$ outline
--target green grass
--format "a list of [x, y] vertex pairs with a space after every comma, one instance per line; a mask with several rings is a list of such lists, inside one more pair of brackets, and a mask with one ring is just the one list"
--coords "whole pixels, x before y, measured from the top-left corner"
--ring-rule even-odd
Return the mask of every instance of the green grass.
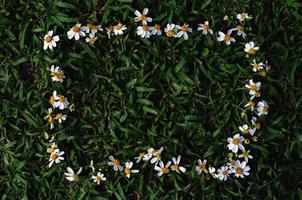
[[[225, 1], [215, 0], [172, 0], [168, 1], [152, 0], [139, 1], [133, 0], [98, 0], [74, 1], [2, 0], [0, 6], [0, 176], [0, 199], [193, 199], [302, 199], [302, 135], [302, 106], [301, 56], [302, 52], [302, 3], [294, 0]], [[195, 31], [188, 41], [165, 38], [142, 39], [135, 35], [134, 9], [141, 10], [147, 6], [154, 21], [163, 25], [169, 22], [188, 23], [196, 28], [197, 23], [209, 20], [215, 32], [234, 26], [222, 21], [224, 15], [232, 16], [245, 10], [255, 17], [247, 25], [252, 28], [248, 32], [248, 38], [260, 45], [262, 57], [272, 66], [267, 78], [261, 78], [263, 97], [270, 105], [269, 116], [261, 118], [262, 128], [257, 134], [258, 141], [251, 144], [250, 148], [254, 159], [249, 162], [251, 175], [243, 179], [232, 178], [226, 183], [215, 180], [206, 181], [204, 176], [198, 176], [194, 171], [195, 160], [204, 157], [217, 168], [227, 161], [228, 153], [225, 139], [236, 133], [240, 123], [246, 121], [241, 116], [242, 108], [248, 98], [243, 82], [253, 74], [243, 52], [244, 40], [238, 39], [237, 45], [227, 46], [217, 42], [215, 37], [204, 37]], [[157, 148], [164, 146], [163, 158], [167, 160], [180, 153], [188, 171], [186, 175], [170, 174], [159, 179], [150, 165], [135, 165], [141, 171], [129, 180], [107, 167], [108, 156], [113, 155], [124, 161], [135, 158], [138, 152], [146, 150], [150, 146]], [[67, 40], [66, 33], [72, 25], [78, 22], [84, 24], [89, 21], [107, 26], [120, 22], [124, 23], [129, 27], [125, 35], [108, 39], [106, 34], [101, 34], [93, 47], [82, 41]], [[75, 111], [70, 113], [65, 124], [59, 129], [49, 131], [43, 116], [47, 116], [48, 100], [54, 89], [66, 95], [75, 106]], [[64, 152], [65, 161], [48, 169], [48, 142], [44, 136], [45, 131], [54, 138]], [[89, 164], [92, 159], [104, 172], [108, 179], [107, 183], [97, 186], [91, 182]], [[59, 46], [53, 51], [43, 51], [43, 36], [52, 28], [60, 37]], [[62, 66], [67, 78], [62, 85], [51, 81], [48, 70], [51, 63]], [[77, 183], [70, 183], [65, 180], [64, 173], [68, 165], [76, 171], [80, 166], [84, 166], [83, 179]]]

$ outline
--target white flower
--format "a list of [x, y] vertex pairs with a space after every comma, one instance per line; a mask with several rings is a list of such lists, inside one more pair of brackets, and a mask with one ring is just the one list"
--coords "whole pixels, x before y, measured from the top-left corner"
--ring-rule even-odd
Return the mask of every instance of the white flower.
[[248, 84], [247, 84], [244, 86], [250, 90], [249, 93], [251, 95], [250, 99], [254, 99], [254, 97], [260, 97], [260, 93], [259, 91], [261, 86], [261, 82], [254, 83], [252, 79], [250, 79]]
[[177, 158], [177, 160], [174, 156], [172, 159], [173, 165], [171, 167], [172, 170], [177, 172], [178, 173], [182, 172], [183, 173], [187, 172], [185, 171], [187, 170], [183, 167], [179, 165], [181, 158], [180, 154]]
[[93, 45], [97, 39], [98, 38], [93, 35], [94, 34], [89, 34], [89, 37], [86, 37], [85, 41], [91, 45]]
[[49, 147], [47, 150], [47, 152], [51, 154], [57, 149], [57, 146], [55, 142], [51, 143], [50, 149]]
[[251, 99], [244, 107], [249, 107], [251, 110], [252, 112], [254, 110], [255, 102], [254, 103]]
[[122, 32], [128, 28], [124, 25], [120, 23], [116, 24], [118, 25], [113, 26], [113, 33], [116, 35], [121, 35], [125, 32]]
[[85, 26], [82, 26], [82, 30], [88, 34], [90, 33], [91, 34], [94, 36], [97, 32], [98, 31], [103, 31], [102, 27], [99, 25], [94, 25], [89, 23]]
[[223, 41], [225, 44], [230, 45], [232, 41], [233, 42], [237, 41], [235, 39], [231, 37], [232, 29], [228, 31], [227, 34], [224, 34], [224, 33], [220, 31], [218, 32], [219, 36], [217, 39], [219, 41]]
[[238, 151], [238, 148], [242, 150], [243, 151], [245, 150], [244, 145], [243, 147], [242, 143], [244, 140], [245, 139], [241, 136], [239, 135], [241, 134], [237, 134], [232, 137], [234, 138], [228, 138], [227, 141], [229, 144], [227, 146], [229, 149], [230, 150], [235, 153], [239, 152]]
[[189, 25], [185, 24], [182, 26], [176, 25], [176, 29], [180, 30], [179, 31], [178, 33], [177, 31], [177, 37], [179, 38], [183, 36], [184, 40], [188, 40], [188, 32], [192, 32], [192, 28], [189, 27]]
[[204, 159], [202, 162], [199, 158], [198, 163], [198, 164], [195, 168], [195, 169], [199, 175], [203, 172], [208, 173], [208, 169], [207, 171], [206, 166], [207, 160]]
[[244, 51], [248, 53], [250, 55], [255, 55], [256, 53], [257, 50], [258, 52], [259, 48], [260, 47], [256, 47], [254, 42], [253, 41], [249, 41], [251, 42], [245, 44], [245, 48]]
[[161, 35], [162, 33], [161, 28], [159, 24], [155, 24], [154, 26], [150, 27], [151, 34], [154, 35]]
[[99, 185], [101, 181], [106, 181], [106, 177], [104, 177], [104, 174], [100, 172], [98, 172], [96, 176], [92, 175], [92, 177], [93, 181]]
[[122, 171], [123, 171], [123, 167], [120, 165], [120, 161], [119, 160], [114, 158], [113, 156], [109, 156], [110, 163], [109, 161], [108, 164], [109, 166], [113, 166], [114, 171], [119, 171], [117, 170]]
[[197, 29], [198, 31], [202, 31], [202, 34], [207, 35], [208, 33], [212, 35], [213, 33], [212, 29], [209, 28], [209, 22], [207, 21], [206, 20], [204, 24], [199, 24], [199, 27]]
[[66, 121], [67, 115], [63, 115], [62, 113], [57, 113], [55, 119], [58, 120], [58, 121], [60, 124], [64, 121]]
[[166, 34], [167, 37], [176, 37], [178, 36], [174, 33], [176, 32], [175, 28], [175, 24], [170, 23], [172, 24], [167, 24], [165, 29], [164, 30]]
[[230, 29], [236, 31], [237, 31], [237, 35], [239, 36], [243, 36], [241, 37], [243, 38], [245, 39], [247, 36], [248, 35], [244, 32], [245, 28], [244, 25], [240, 24], [241, 25], [237, 25], [236, 28]]
[[263, 62], [257, 63], [255, 59], [254, 58], [253, 63], [250, 64], [253, 66], [253, 71], [256, 72], [261, 70], [265, 67], [264, 66]]
[[59, 149], [55, 149], [51, 154], [49, 159], [49, 163], [48, 167], [51, 167], [55, 161], [56, 165], [57, 164], [61, 162], [61, 160], [64, 160], [64, 157], [61, 156], [64, 154], [64, 151], [60, 151]]
[[148, 154], [149, 154], [151, 153], [153, 157], [150, 162], [152, 163], [150, 164], [154, 164], [155, 162], [155, 166], [160, 160], [161, 162], [161, 152], [162, 152], [164, 148], [162, 146], [160, 149], [156, 150], [153, 149], [153, 151], [151, 147], [151, 149], [148, 149]]
[[43, 49], [46, 50], [48, 48], [52, 50], [52, 49], [56, 47], [56, 42], [60, 41], [59, 40], [59, 36], [55, 35], [57, 36], [53, 36], [53, 30], [49, 31], [44, 37], [44, 45]]
[[249, 16], [248, 13], [240, 13], [242, 14], [237, 14], [237, 18], [241, 23], [243, 21], [252, 19], [252, 16]]
[[244, 176], [248, 176], [249, 174], [250, 167], [248, 166], [246, 166], [246, 162], [244, 160], [241, 164], [239, 160], [236, 160], [235, 163], [235, 165], [233, 169], [232, 168], [232, 173], [235, 173], [235, 176], [238, 177], [244, 178]]
[[135, 20], [138, 21], [142, 21], [143, 26], [144, 25], [147, 25], [147, 22], [152, 22], [152, 18], [148, 17], [147, 16], [148, 12], [148, 8], [144, 8], [142, 15], [138, 10], [135, 10], [134, 14], [136, 15]]
[[59, 66], [51, 65], [50, 70], [52, 78], [52, 81], [57, 81], [62, 83], [64, 78], [65, 78], [64, 74], [62, 70], [61, 71]]
[[258, 102], [257, 107], [258, 116], [265, 115], [269, 114], [268, 113], [269, 107], [266, 101], [262, 100], [263, 101]]
[[246, 124], [245, 124], [241, 126], [239, 126], [239, 129], [243, 135], [251, 134], [249, 135], [253, 136], [256, 130], [251, 128], [248, 128], [250, 127]]
[[53, 98], [57, 101], [54, 102], [54, 107], [57, 108], [57, 107], [61, 110], [63, 110], [67, 108], [69, 104], [68, 100], [62, 95], [58, 95], [60, 96], [56, 96]]
[[143, 38], [149, 38], [150, 36], [151, 35], [149, 26], [145, 25], [141, 26], [138, 26], [137, 28], [137, 32], [136, 30], [137, 35], [141, 36]]
[[[136, 161], [136, 163], [139, 163], [143, 158], [144, 160], [145, 154], [144, 152], [140, 152], [138, 156], [134, 158]], [[149, 157], [148, 161], [150, 159]]]
[[55, 107], [55, 100], [59, 97], [57, 95], [57, 91], [55, 90], [54, 89], [53, 94], [50, 98], [49, 102], [55, 109], [56, 105]]
[[70, 167], [67, 167], [67, 173], [64, 173], [66, 177], [67, 180], [71, 181], [75, 181], [79, 179], [79, 175], [82, 171], [82, 167], [80, 167], [80, 168], [76, 174], [74, 172]]
[[249, 153], [250, 153], [250, 150], [246, 151], [242, 151], [242, 152], [243, 153], [239, 154], [239, 158], [244, 158], [246, 163], [247, 162], [248, 162], [249, 159], [253, 159], [253, 155], [252, 157]]
[[222, 166], [221, 168], [217, 170], [218, 172], [218, 173], [217, 177], [221, 180], [226, 181], [230, 173], [231, 175], [232, 171], [228, 169], [228, 166]]
[[166, 165], [164, 165], [164, 164], [161, 160], [159, 163], [159, 166], [156, 165], [154, 169], [159, 172], [156, 174], [159, 176], [163, 176], [161, 175], [165, 174], [169, 173], [169, 166], [171, 165], [171, 161], [168, 161]]
[[213, 167], [209, 167], [209, 173], [215, 178], [217, 178], [218, 177], [216, 173], [215, 175], [216, 169]]
[[127, 178], [130, 178], [130, 174], [133, 173], [137, 173], [140, 171], [138, 170], [131, 170], [132, 166], [133, 166], [133, 162], [126, 162], [124, 172], [126, 174]]
[[83, 32], [85, 28], [81, 27], [81, 24], [77, 24], [71, 28], [67, 33], [68, 39], [72, 39], [74, 36], [75, 40], [79, 40], [81, 35], [83, 38], [85, 35], [85, 33]]

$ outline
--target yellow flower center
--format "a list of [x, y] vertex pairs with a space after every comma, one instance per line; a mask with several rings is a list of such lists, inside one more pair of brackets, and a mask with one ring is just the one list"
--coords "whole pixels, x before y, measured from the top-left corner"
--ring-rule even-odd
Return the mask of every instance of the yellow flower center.
[[242, 155], [244, 157], [248, 157], [249, 153], [248, 155], [248, 152], [243, 152]]
[[159, 30], [160, 30], [160, 25], [159, 24], [155, 24], [154, 27], [154, 29]]
[[231, 37], [231, 36], [227, 34], [225, 35], [224, 36], [224, 40], [223, 38], [224, 42], [226, 42], [230, 41]]
[[267, 75], [267, 71], [265, 70], [263, 70], [259, 72], [260, 75], [264, 77]]
[[62, 74], [59, 72], [51, 72], [51, 75], [55, 77], [56, 79], [61, 80], [62, 78]]
[[254, 48], [250, 48], [248, 52], [248, 54], [253, 55], [257, 54], [256, 53], [255, 49]]
[[244, 25], [238, 25], [237, 24], [236, 29], [240, 31], [244, 31]]
[[210, 29], [209, 28], [209, 25], [205, 24], [201, 24], [201, 27], [206, 30]]
[[46, 42], [49, 43], [52, 41], [52, 36], [50, 36], [48, 35], [45, 39]]
[[75, 180], [79, 179], [79, 176], [75, 174], [75, 175], [72, 176], [74, 180]]
[[58, 157], [58, 155], [54, 153], [54, 154], [51, 155], [51, 159], [54, 160], [56, 160]]
[[257, 87], [256, 84], [254, 84], [250, 86], [250, 89], [254, 91], [257, 91]]
[[63, 113], [59, 113], [55, 116], [59, 119], [61, 119], [63, 115], [61, 114]]
[[173, 166], [176, 171], [179, 171], [179, 165], [175, 164]]
[[59, 100], [62, 104], [65, 100], [65, 97], [63, 96], [59, 96]]
[[238, 168], [235, 170], [237, 174], [242, 174], [243, 171], [242, 168]]
[[257, 63], [253, 63], [252, 66], [256, 69], [257, 69], [261, 66]]
[[269, 108], [269, 106], [264, 106], [263, 111], [264, 112], [268, 112]]
[[115, 30], [121, 30], [122, 26], [122, 24], [120, 23], [115, 26], [114, 27]]
[[72, 32], [80, 32], [80, 27], [76, 26], [74, 26], [72, 30], [74, 31]]
[[247, 129], [245, 129], [241, 132], [244, 134], [248, 134], [249, 132], [249, 130]]
[[48, 122], [51, 123], [53, 123], [54, 122], [54, 118], [51, 116], [48, 117]]
[[113, 161], [115, 163], [113, 164], [119, 166], [120, 164], [119, 160], [116, 159]]
[[222, 171], [222, 173], [224, 176], [228, 174], [226, 170], [224, 171]]
[[101, 178], [100, 176], [96, 176], [97, 183], [98, 182], [102, 179]]
[[87, 26], [89, 29], [93, 30], [97, 30], [97, 26], [96, 26], [92, 24], [88, 23]]
[[53, 105], [55, 101], [54, 97], [52, 96], [51, 95], [49, 102], [49, 103]]
[[142, 15], [138, 18], [142, 20], [142, 21], [146, 21], [147, 19], [148, 18], [144, 15]]
[[166, 167], [164, 167], [161, 169], [162, 173], [167, 174], [165, 173], [169, 173], [169, 169]]
[[253, 107], [255, 105], [255, 101], [254, 103], [251, 99], [248, 103], [250, 107]]
[[167, 34], [166, 32], [167, 37], [173, 37], [174, 33], [174, 31], [173, 30], [169, 30], [168, 32], [167, 30]]
[[181, 31], [183, 32], [187, 32], [188, 31], [188, 27], [185, 25], [181, 27]]
[[145, 154], [146, 153], [141, 152], [140, 154], [139, 152], [139, 157], [143, 158]]
[[147, 32], [149, 29], [150, 28], [146, 25], [143, 25], [143, 29], [142, 27], [143, 31]]
[[205, 164], [201, 163], [200, 165], [199, 163], [199, 167], [200, 171], [204, 171], [206, 167], [205, 168]]
[[238, 145], [240, 143], [239, 139], [236, 138], [232, 140], [232, 143], [236, 145]]
[[256, 129], [260, 129], [261, 127], [261, 125], [258, 121], [256, 124]]
[[127, 166], [124, 170], [125, 174], [127, 175], [131, 173], [131, 172], [130, 168], [127, 168]]
[[54, 152], [54, 148], [52, 147], [48, 149], [48, 152], [52, 154]]

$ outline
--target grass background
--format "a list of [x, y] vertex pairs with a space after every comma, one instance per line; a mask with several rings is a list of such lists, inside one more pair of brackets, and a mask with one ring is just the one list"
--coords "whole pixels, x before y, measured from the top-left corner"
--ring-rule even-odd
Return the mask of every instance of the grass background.
[[[301, 97], [302, 3], [294, 0], [227, 1], [211, 0], [174, 0], [166, 1], [152, 0], [62, 1], [12, 0], [6, 1], [2, 0], [0, 6], [0, 158], [0, 199], [174, 199], [302, 199], [301, 101]], [[244, 180], [232, 179], [226, 183], [213, 180], [207, 181], [193, 172], [194, 160], [205, 157], [217, 168], [227, 160], [226, 138], [235, 133], [240, 122], [244, 121], [240, 115], [247, 96], [242, 82], [252, 74], [243, 52], [244, 41], [239, 39], [237, 45], [229, 47], [215, 42], [215, 37], [204, 37], [194, 32], [188, 41], [160, 38], [147, 40], [136, 37], [132, 11], [149, 7], [151, 16], [162, 25], [171, 22], [188, 23], [194, 25], [209, 19], [215, 31], [225, 30], [234, 25], [221, 21], [224, 15], [232, 16], [243, 11], [249, 12], [255, 18], [247, 25], [252, 28], [247, 35], [261, 46], [261, 51], [272, 67], [268, 78], [263, 79], [262, 95], [270, 103], [270, 113], [263, 121], [258, 141], [249, 147], [254, 158], [251, 162], [251, 175]], [[164, 146], [164, 160], [179, 154], [183, 155], [182, 161], [189, 170], [188, 175], [179, 176], [172, 174], [159, 179], [149, 165], [136, 166], [142, 171], [129, 180], [106, 167], [109, 154], [124, 160], [131, 159], [149, 146], [158, 147]], [[89, 46], [83, 41], [76, 42], [67, 40], [66, 32], [75, 22], [99, 22], [105, 27], [122, 21], [129, 27], [126, 35], [108, 40], [105, 34], [100, 34], [95, 46]], [[51, 132], [47, 130], [43, 117], [47, 114], [48, 100], [54, 89], [64, 93], [77, 109], [70, 114], [64, 126]], [[68, 165], [76, 170], [81, 166], [85, 167], [84, 176], [91, 177], [88, 165], [92, 158], [110, 179], [106, 184], [95, 186], [89, 179], [73, 184], [67, 183], [63, 175]], [[65, 154], [66, 161], [49, 169], [47, 165], [47, 141], [44, 137], [45, 131], [54, 136]], [[59, 46], [53, 51], [43, 51], [42, 40], [47, 31], [53, 29], [60, 37]], [[62, 66], [67, 78], [62, 85], [51, 82], [48, 70], [51, 63]]]

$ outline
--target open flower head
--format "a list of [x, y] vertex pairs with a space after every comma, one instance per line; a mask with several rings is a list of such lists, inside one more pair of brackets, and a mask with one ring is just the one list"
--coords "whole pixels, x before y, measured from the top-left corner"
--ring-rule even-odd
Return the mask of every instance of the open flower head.
[[44, 37], [44, 45], [43, 49], [46, 50], [48, 48], [52, 50], [52, 49], [56, 47], [56, 42], [60, 41], [59, 40], [59, 36], [55, 35], [57, 36], [53, 36], [53, 30], [49, 31]]
[[130, 178], [131, 173], [138, 173], [139, 171], [140, 170], [131, 169], [133, 165], [133, 162], [126, 162], [124, 170], [124, 172], [127, 178]]
[[161, 175], [165, 174], [169, 173], [169, 166], [171, 165], [171, 161], [168, 161], [165, 166], [162, 160], [161, 162], [160, 160], [159, 165], [160, 166], [156, 165], [154, 169], [159, 172], [156, 174], [159, 176], [163, 176]]
[[148, 22], [152, 22], [152, 18], [148, 17], [147, 15], [149, 10], [147, 9], [149, 8], [144, 8], [143, 13], [141, 13], [137, 10], [135, 10], [134, 14], [136, 15], [135, 20], [138, 21], [142, 21], [143, 26], [144, 25], [147, 25]]
[[69, 167], [67, 167], [67, 171], [68, 172], [64, 173], [66, 177], [66, 179], [72, 182], [73, 181], [75, 181], [79, 179], [79, 175], [82, 171], [82, 167], [80, 167], [77, 173], [73, 173], [75, 172]]
[[79, 24], [77, 24], [70, 29], [67, 33], [68, 39], [72, 39], [74, 36], [75, 40], [79, 40], [81, 38], [79, 37], [84, 37], [85, 35], [85, 31], [84, 33], [85, 28], [81, 27], [81, 24], [77, 23]]
[[241, 134], [237, 134], [232, 137], [234, 138], [228, 138], [227, 141], [229, 144], [227, 146], [229, 149], [230, 150], [235, 153], [239, 152], [238, 151], [238, 149], [239, 149], [243, 151], [245, 150], [244, 145], [243, 147], [242, 143], [244, 140], [245, 139], [241, 136], [239, 135]]
[[108, 163], [109, 166], [113, 166], [114, 171], [123, 171], [123, 167], [121, 165], [119, 160], [114, 158], [113, 156], [109, 156], [109, 160], [110, 160]]
[[239, 177], [244, 178], [244, 176], [248, 176], [249, 174], [250, 167], [246, 165], [247, 163], [245, 161], [241, 162], [238, 160], [236, 160], [235, 163], [235, 165], [233, 169], [232, 168], [232, 173], [234, 173], [236, 177]]
[[208, 173], [208, 171], [206, 167], [207, 162], [208, 161], [204, 159], [202, 162], [200, 158], [198, 161], [198, 164], [195, 168], [195, 169], [199, 175], [203, 172], [206, 173]]
[[106, 178], [103, 173], [99, 172], [97, 172], [96, 176], [92, 175], [91, 179], [92, 177], [93, 181], [99, 185], [101, 181], [106, 181]]
[[183, 24], [182, 26], [176, 25], [176, 29], [178, 30], [177, 35], [178, 39], [179, 38], [183, 37], [185, 39], [183, 40], [188, 40], [188, 32], [192, 32], [192, 28], [190, 28], [188, 24]]
[[60, 151], [59, 149], [55, 149], [51, 154], [49, 159], [49, 163], [48, 167], [51, 167], [53, 164], [54, 163], [58, 164], [59, 163], [63, 160], [64, 160], [64, 157], [61, 156], [64, 154], [64, 151]]
[[209, 22], [207, 21], [205, 21], [204, 24], [199, 24], [197, 29], [198, 31], [202, 31], [202, 34], [207, 35], [209, 33], [211, 36], [213, 34], [213, 30], [211, 28], [210, 30]]
[[184, 167], [180, 166], [181, 155], [180, 157], [180, 154], [177, 158], [173, 157], [172, 160], [173, 164], [171, 165], [171, 169], [172, 171], [176, 171], [178, 173], [182, 173], [180, 172], [185, 173], [186, 171], [186, 169]]
[[166, 36], [170, 38], [173, 37], [177, 37], [175, 26], [175, 24], [171, 23], [169, 24], [167, 24], [164, 30], [166, 34]]
[[256, 53], [257, 50], [258, 52], [259, 48], [260, 47], [256, 47], [254, 42], [252, 41], [249, 42], [245, 44], [245, 48], [244, 51], [249, 55], [255, 55]]
[[227, 34], [224, 33], [220, 31], [218, 32], [219, 38], [218, 36], [217, 40], [223, 42], [228, 45], [230, 45], [232, 41], [234, 43], [236, 40], [231, 36], [232, 32], [232, 29], [230, 29], [227, 33]]
[[64, 78], [65, 78], [64, 73], [62, 70], [61, 71], [59, 66], [51, 65], [50, 70], [52, 78], [52, 81], [57, 81], [62, 83]]

